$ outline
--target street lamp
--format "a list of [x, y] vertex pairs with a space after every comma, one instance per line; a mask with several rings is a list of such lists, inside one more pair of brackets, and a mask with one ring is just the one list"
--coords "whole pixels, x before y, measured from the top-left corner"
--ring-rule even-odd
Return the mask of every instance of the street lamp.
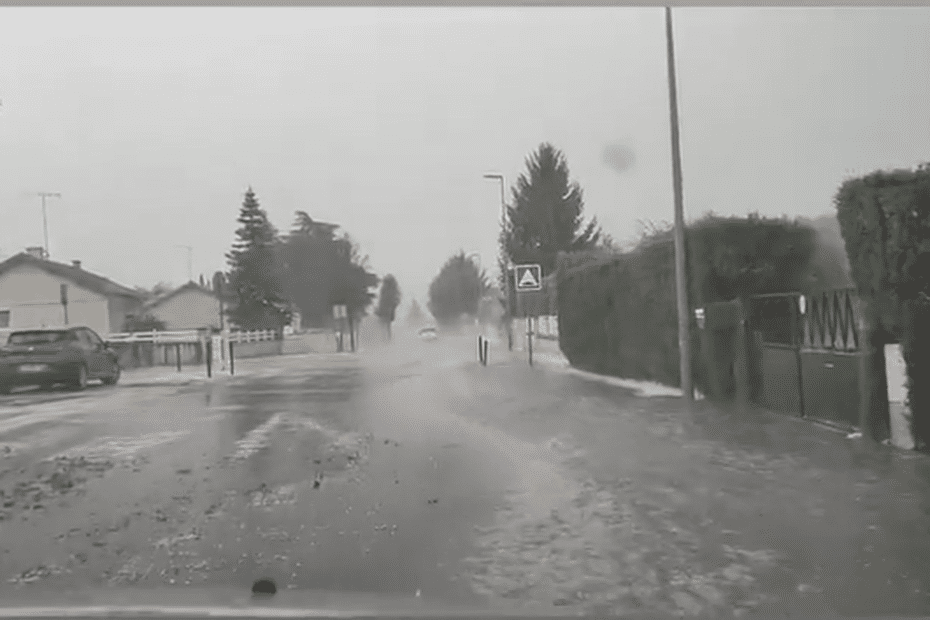
[[[510, 282], [510, 272], [512, 268], [509, 257], [505, 255], [505, 261], [503, 277], [505, 285], [504, 289], [504, 293], [506, 297], [505, 314], [508, 343], [508, 350], [513, 351], [513, 338], [511, 324], [511, 305]], [[502, 232], [505, 230], [506, 222], [505, 181], [503, 174], [488, 173], [483, 175], [485, 179], [493, 180], [497, 180], [500, 185], [501, 217], [500, 223]]]

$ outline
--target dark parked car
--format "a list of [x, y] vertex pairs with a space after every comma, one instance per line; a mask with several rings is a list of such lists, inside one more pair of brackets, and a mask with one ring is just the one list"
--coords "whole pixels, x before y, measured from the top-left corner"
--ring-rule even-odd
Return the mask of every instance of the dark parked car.
[[91, 328], [76, 326], [66, 328], [19, 330], [10, 332], [6, 344], [0, 347], [0, 393], [8, 393], [14, 386], [35, 385], [47, 388], [59, 383], [65, 383], [74, 389], [83, 390], [90, 379], [98, 379], [107, 385], [113, 385], [120, 379], [120, 368], [117, 355]]

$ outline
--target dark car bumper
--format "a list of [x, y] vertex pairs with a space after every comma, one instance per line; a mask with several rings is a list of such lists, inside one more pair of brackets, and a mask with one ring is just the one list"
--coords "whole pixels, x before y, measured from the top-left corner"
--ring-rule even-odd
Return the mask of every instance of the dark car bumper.
[[10, 387], [49, 384], [73, 381], [76, 371], [76, 364], [69, 362], [32, 361], [22, 362], [17, 361], [12, 363], [6, 362], [0, 363], [0, 384]]

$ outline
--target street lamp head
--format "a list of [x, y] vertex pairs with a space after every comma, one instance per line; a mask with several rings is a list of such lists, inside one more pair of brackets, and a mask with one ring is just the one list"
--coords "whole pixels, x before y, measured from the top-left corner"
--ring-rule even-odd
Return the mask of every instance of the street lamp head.
[[487, 179], [501, 180], [503, 179], [503, 175], [499, 174], [490, 173], [482, 175]]

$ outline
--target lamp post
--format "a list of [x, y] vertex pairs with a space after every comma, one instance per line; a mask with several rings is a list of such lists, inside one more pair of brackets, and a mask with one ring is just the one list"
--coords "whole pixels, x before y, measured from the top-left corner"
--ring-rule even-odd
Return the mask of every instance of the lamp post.
[[[504, 292], [506, 299], [505, 310], [506, 330], [508, 341], [508, 350], [513, 351], [513, 339], [511, 321], [511, 304], [510, 281], [510, 272], [512, 268], [510, 264], [509, 257], [505, 257], [505, 261], [503, 277], [505, 285]], [[497, 180], [500, 185], [501, 217], [500, 223], [502, 233], [505, 229], [506, 223], [505, 180], [503, 174], [488, 173], [484, 175], [484, 179]]]

